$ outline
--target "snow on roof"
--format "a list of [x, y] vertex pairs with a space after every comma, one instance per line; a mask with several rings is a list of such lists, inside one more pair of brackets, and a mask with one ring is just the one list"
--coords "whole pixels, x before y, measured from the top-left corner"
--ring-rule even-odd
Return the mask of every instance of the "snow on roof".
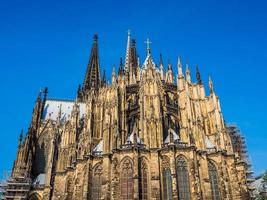
[[93, 152], [103, 152], [103, 140], [101, 140], [96, 146], [93, 150]]
[[[42, 119], [46, 120], [49, 119], [53, 120], [57, 120], [61, 108], [61, 118], [60, 120], [64, 121], [69, 120], [75, 101], [63, 100], [48, 99], [45, 103], [43, 117], [42, 115]], [[80, 110], [80, 117], [83, 117], [85, 113], [86, 104], [84, 103], [78, 103]]]
[[[169, 133], [173, 134], [173, 140], [176, 141], [174, 140], [179, 140], [180, 139], [178, 135], [173, 129], [169, 129], [168, 132]], [[168, 135], [164, 141], [164, 143], [169, 143], [170, 141], [170, 134], [168, 134]]]
[[[126, 143], [134, 143], [134, 134], [138, 135], [137, 134], [137, 128], [135, 125], [131, 134], [130, 134], [126, 141]], [[143, 139], [140, 139], [137, 135], [137, 144], [143, 144], [145, 143], [141, 140]]]
[[45, 174], [39, 174], [36, 178], [33, 183], [33, 185], [44, 185], [45, 183]]
[[211, 142], [207, 136], [205, 138], [205, 142], [206, 146], [208, 149], [215, 148], [215, 145]]
[[[134, 143], [134, 132], [132, 132], [129, 137], [128, 137], [126, 142], [130, 143]], [[140, 139], [137, 135], [137, 144], [143, 144], [145, 143], [141, 140], [143, 139]]]

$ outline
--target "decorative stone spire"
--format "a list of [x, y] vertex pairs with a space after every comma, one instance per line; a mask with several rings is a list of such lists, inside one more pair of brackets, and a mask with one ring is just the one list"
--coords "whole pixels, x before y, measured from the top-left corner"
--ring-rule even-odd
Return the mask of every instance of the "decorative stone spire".
[[44, 108], [46, 100], [47, 100], [48, 88], [49, 87], [45, 87], [43, 91], [43, 98], [41, 110], [41, 117], [43, 114]]
[[198, 84], [202, 84], [201, 77], [199, 70], [198, 65], [196, 67], [196, 76]]
[[170, 83], [173, 83], [173, 79], [174, 79], [173, 77], [173, 73], [172, 66], [169, 60], [168, 61], [168, 69], [166, 75], [166, 81], [165, 79], [166, 83], [172, 84]]
[[77, 98], [78, 100], [82, 100], [82, 89], [80, 84], [78, 85], [77, 94]]
[[150, 47], [151, 42], [152, 43], [149, 39], [148, 37], [147, 40], [145, 42], [147, 46], [146, 50], [147, 48], [147, 56], [151, 54]]
[[131, 52], [131, 34], [130, 30], [128, 30], [127, 45], [126, 49], [125, 64], [125, 71], [128, 72], [130, 66]]
[[90, 58], [88, 63], [86, 75], [84, 81], [83, 88], [85, 92], [86, 92], [92, 88], [97, 89], [99, 88], [101, 83], [100, 76], [100, 66], [99, 62], [98, 43], [98, 37], [96, 33], [93, 38], [93, 43], [91, 51]]
[[23, 135], [23, 128], [20, 133], [19, 138], [18, 146], [20, 147], [22, 145]]
[[210, 94], [213, 94], [214, 92], [213, 82], [210, 76], [209, 77], [209, 86]]
[[183, 77], [182, 66], [181, 62], [181, 58], [179, 57], [178, 57], [177, 68], [178, 66], [178, 77], [181, 78]]
[[116, 67], [114, 64], [112, 74], [112, 84], [115, 84], [116, 82]]
[[104, 68], [101, 82], [102, 87], [106, 85], [106, 73]]
[[124, 75], [124, 70], [123, 66], [122, 57], [120, 59], [119, 75], [123, 76], [121, 75]]
[[191, 83], [191, 79], [190, 70], [188, 64], [186, 64], [186, 79], [188, 83]]
[[159, 65], [160, 71], [161, 80], [164, 80], [164, 70], [163, 61], [162, 54], [160, 54], [160, 61]]
[[131, 50], [129, 68], [129, 83], [131, 84], [136, 83], [136, 77], [137, 73], [136, 70], [138, 63], [136, 49], [136, 43], [134, 39], [133, 39], [131, 44], [132, 46], [131, 45]]
[[140, 81], [141, 77], [141, 73], [140, 64], [140, 60], [138, 55], [137, 57], [137, 62], [136, 75], [136, 81]]

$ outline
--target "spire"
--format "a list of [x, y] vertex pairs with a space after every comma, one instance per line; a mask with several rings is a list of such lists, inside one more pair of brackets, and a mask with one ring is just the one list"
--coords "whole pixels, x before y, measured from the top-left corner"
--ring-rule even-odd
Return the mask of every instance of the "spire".
[[116, 82], [116, 67], [114, 63], [112, 74], [112, 84], [115, 84]]
[[99, 62], [98, 43], [98, 37], [96, 33], [93, 38], [93, 43], [90, 55], [90, 58], [88, 63], [86, 75], [84, 80], [84, 84], [83, 87], [86, 92], [92, 88], [98, 89], [100, 85], [100, 66]]
[[163, 61], [162, 54], [160, 54], [160, 64], [159, 62], [160, 72], [161, 80], [164, 80], [164, 70]]
[[177, 66], [178, 68], [178, 76], [179, 78], [183, 77], [182, 66], [181, 62], [181, 58], [179, 56], [178, 58]]
[[128, 71], [129, 70], [129, 66], [131, 57], [130, 53], [131, 55], [131, 34], [130, 30], [128, 30], [127, 43], [126, 53], [125, 62], [125, 71]]
[[197, 64], [196, 69], [196, 76], [198, 83], [198, 84], [202, 84], [201, 78], [198, 66]]
[[78, 98], [81, 102], [82, 98], [82, 89], [80, 84], [78, 85], [77, 94], [77, 100]]
[[159, 65], [163, 67], [163, 61], [162, 54], [160, 54], [160, 61]]
[[122, 58], [121, 56], [120, 61], [119, 74], [119, 75], [123, 75], [124, 74], [124, 70], [123, 65]]
[[106, 85], [106, 73], [104, 68], [101, 82], [102, 87]]
[[147, 47], [146, 50], [147, 48], [147, 56], [149, 56], [151, 54], [150, 45], [152, 43], [149, 39], [148, 37], [147, 40], [143, 43], [146, 43]]
[[44, 108], [46, 100], [47, 100], [48, 88], [49, 87], [45, 87], [43, 91], [43, 98], [41, 112], [41, 117], [43, 114]]
[[166, 81], [165, 79], [166, 83], [172, 84], [170, 83], [173, 83], [173, 78], [174, 80], [173, 75], [173, 73], [172, 66], [169, 59], [168, 60], [168, 69], [166, 75]]
[[129, 67], [132, 67], [134, 72], [135, 73], [137, 65], [138, 65], [138, 61], [136, 49], [136, 43], [135, 39], [132, 39], [131, 54], [131, 66]]
[[191, 82], [191, 77], [189, 67], [187, 63], [186, 66], [186, 79], [190, 84]]
[[18, 143], [19, 147], [20, 147], [22, 143], [23, 137], [23, 129], [22, 129], [19, 136], [19, 143], [18, 141], [19, 145]]
[[209, 86], [210, 94], [213, 94], [214, 92], [213, 82], [210, 76], [209, 77]]
[[40, 117], [42, 106], [42, 100], [41, 98], [42, 92], [40, 89], [35, 105], [33, 111], [31, 124], [31, 128], [33, 128], [33, 130], [37, 130], [41, 116]]

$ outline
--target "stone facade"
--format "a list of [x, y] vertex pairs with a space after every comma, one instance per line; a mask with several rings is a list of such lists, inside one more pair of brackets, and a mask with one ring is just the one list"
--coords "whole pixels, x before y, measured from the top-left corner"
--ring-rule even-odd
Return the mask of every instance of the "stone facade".
[[[177, 63], [178, 73], [176, 77], [173, 72], [172, 65], [169, 63], [165, 72], [161, 55], [158, 67], [153, 61], [148, 40], [146, 58], [141, 66], [137, 55], [135, 40], [131, 40], [128, 33], [125, 64], [122, 60], [117, 74], [114, 66], [112, 74], [112, 84], [107, 84], [105, 75], [100, 79], [100, 68], [98, 52], [98, 37], [94, 37], [91, 53], [83, 86], [79, 87], [76, 100], [71, 101], [47, 98], [47, 88], [38, 97], [34, 109], [31, 124], [25, 138], [20, 137], [17, 158], [14, 165], [11, 179], [15, 182], [23, 177], [32, 186], [24, 192], [28, 199], [53, 199], [135, 199], [224, 200], [243, 200], [248, 198], [248, 189], [246, 183], [245, 163], [240, 160], [233, 150], [231, 140], [226, 128], [222, 113], [218, 96], [216, 96], [211, 79], [209, 79], [209, 94], [206, 95], [203, 83], [198, 68], [196, 73], [197, 83], [192, 82], [188, 65], [184, 75], [180, 58]], [[25, 197], [17, 195], [15, 186], [14, 191], [7, 194], [7, 199], [21, 199]]]

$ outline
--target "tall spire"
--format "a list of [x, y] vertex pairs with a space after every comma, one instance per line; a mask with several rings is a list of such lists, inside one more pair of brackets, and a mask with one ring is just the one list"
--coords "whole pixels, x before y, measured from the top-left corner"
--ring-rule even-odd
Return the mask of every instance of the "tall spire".
[[135, 73], [138, 63], [138, 59], [136, 49], [136, 43], [135, 39], [132, 39], [131, 52], [131, 63], [130, 67], [132, 67], [134, 72]]
[[178, 68], [178, 76], [179, 78], [183, 77], [182, 66], [181, 62], [181, 58], [179, 56], [178, 58], [177, 66]]
[[127, 43], [126, 53], [125, 60], [125, 71], [127, 72], [129, 69], [130, 62], [131, 56], [130, 57], [131, 51], [131, 34], [130, 30], [128, 30]]
[[83, 84], [84, 91], [87, 91], [91, 89], [92, 88], [98, 89], [100, 85], [101, 81], [100, 80], [100, 66], [99, 62], [98, 43], [98, 37], [96, 33], [93, 38], [93, 43], [91, 51], [90, 58], [88, 63], [86, 75], [84, 81], [84, 86]]
[[197, 64], [196, 69], [196, 76], [198, 83], [198, 84], [202, 84], [201, 78], [198, 66]]

